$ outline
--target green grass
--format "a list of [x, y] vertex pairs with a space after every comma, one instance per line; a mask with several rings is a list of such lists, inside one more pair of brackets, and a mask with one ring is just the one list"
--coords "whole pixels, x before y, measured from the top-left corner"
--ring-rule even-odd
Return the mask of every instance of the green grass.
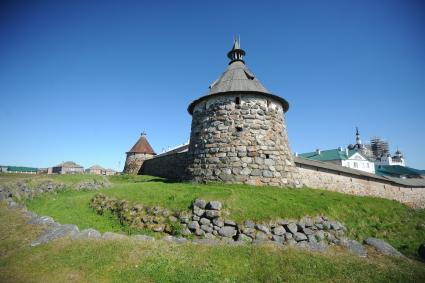
[[25, 224], [25, 219], [0, 203], [0, 282], [425, 282], [425, 263], [409, 260], [392, 258], [376, 254], [370, 249], [368, 258], [360, 258], [339, 249], [331, 249], [323, 254], [310, 253], [302, 250], [282, 249], [271, 246], [245, 246], [237, 247], [229, 246], [171, 245], [161, 242], [137, 242], [132, 240], [110, 241], [93, 240], [87, 241], [71, 241], [67, 239], [58, 240], [33, 248], [29, 244], [42, 230], [38, 227]]
[[[115, 176], [109, 179], [114, 183], [111, 188], [101, 190], [101, 192], [109, 196], [147, 205], [157, 205], [176, 210], [187, 210], [193, 200], [199, 197], [208, 200], [221, 200], [228, 214], [227, 218], [240, 222], [247, 219], [258, 221], [264, 221], [280, 218], [298, 218], [308, 215], [312, 216], [325, 215], [346, 224], [349, 236], [360, 241], [367, 237], [377, 237], [387, 240], [398, 249], [407, 255], [414, 256], [420, 243], [425, 242], [425, 209], [414, 210], [397, 202], [378, 198], [354, 196], [321, 190], [305, 189], [287, 189], [267, 187], [258, 187], [243, 185], [231, 185], [217, 184], [199, 185], [184, 183], [169, 183], [155, 177], [143, 176]], [[115, 220], [106, 217], [98, 216], [88, 206], [89, 200], [96, 193], [92, 192], [76, 192], [69, 191], [55, 195], [45, 195], [28, 202], [28, 207], [40, 214], [52, 216], [60, 222], [77, 224], [81, 229], [90, 227], [103, 231], [127, 231], [125, 227], [121, 229]]]

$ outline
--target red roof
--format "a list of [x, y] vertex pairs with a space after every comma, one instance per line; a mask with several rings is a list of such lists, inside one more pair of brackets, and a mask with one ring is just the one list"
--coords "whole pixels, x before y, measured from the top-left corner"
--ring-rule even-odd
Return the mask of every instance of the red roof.
[[129, 153], [143, 153], [156, 155], [156, 154], [144, 135], [142, 135], [136, 143], [128, 152]]

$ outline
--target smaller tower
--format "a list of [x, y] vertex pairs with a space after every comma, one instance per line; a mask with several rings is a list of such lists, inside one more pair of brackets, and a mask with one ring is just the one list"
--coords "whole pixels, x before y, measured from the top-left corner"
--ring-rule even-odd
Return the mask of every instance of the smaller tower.
[[144, 161], [153, 158], [156, 154], [146, 138], [146, 133], [142, 132], [139, 139], [134, 145], [126, 154], [127, 155], [124, 170], [123, 172], [129, 174], [137, 174], [139, 173]]

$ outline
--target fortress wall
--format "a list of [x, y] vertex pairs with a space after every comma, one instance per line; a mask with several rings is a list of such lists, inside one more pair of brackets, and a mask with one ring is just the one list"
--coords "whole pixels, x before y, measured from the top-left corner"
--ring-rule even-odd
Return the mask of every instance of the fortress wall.
[[166, 178], [172, 180], [182, 180], [185, 175], [185, 170], [187, 169], [188, 163], [187, 152], [183, 152], [181, 153], [175, 153], [167, 155], [156, 157], [152, 159], [145, 160], [142, 166], [140, 173], [144, 175], [149, 175], [161, 177]]
[[337, 192], [361, 196], [370, 196], [384, 198], [398, 201], [415, 208], [425, 208], [425, 187], [411, 187], [384, 180], [383, 178], [372, 178], [374, 177], [364, 175], [351, 173], [344, 169], [339, 171], [318, 166], [302, 164], [302, 163], [295, 161], [303, 184], [308, 187], [313, 188], [319, 188]]
[[[299, 158], [295, 158], [295, 164], [297, 168], [301, 183], [307, 187], [316, 188], [360, 196], [367, 196], [378, 197], [398, 201], [414, 208], [425, 208], [425, 187], [413, 186], [402, 184], [371, 174], [333, 164], [303, 160]], [[176, 153], [157, 157], [144, 161], [141, 171], [142, 174], [163, 177], [172, 180], [181, 180], [185, 178], [186, 170], [189, 163], [189, 156], [187, 151], [182, 153]]]

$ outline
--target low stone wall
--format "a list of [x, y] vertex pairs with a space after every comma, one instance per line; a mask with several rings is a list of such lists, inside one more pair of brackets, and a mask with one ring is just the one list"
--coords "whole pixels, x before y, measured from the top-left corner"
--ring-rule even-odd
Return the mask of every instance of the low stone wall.
[[318, 188], [355, 195], [379, 197], [398, 201], [415, 208], [425, 208], [425, 187], [416, 187], [399, 184], [390, 180], [385, 180], [385, 178], [366, 173], [361, 173], [357, 170], [347, 169], [340, 166], [333, 168], [335, 165], [322, 164], [317, 161], [317, 165], [310, 161], [306, 162], [298, 158], [295, 162], [299, 172], [303, 185], [312, 188]]
[[117, 217], [122, 224], [135, 228], [141, 228], [173, 235], [201, 239], [218, 240], [230, 243], [236, 242], [240, 243], [245, 242], [249, 243], [272, 242], [278, 244], [302, 247], [322, 251], [330, 244], [336, 244], [344, 246], [362, 256], [367, 255], [363, 247], [357, 242], [345, 237], [346, 226], [336, 221], [331, 221], [325, 216], [305, 217], [300, 220], [289, 219], [285, 220], [282, 219], [258, 223], [248, 220], [238, 224], [233, 220], [222, 218], [226, 214], [220, 201], [207, 201], [197, 198], [192, 204], [192, 211], [182, 211], [178, 212], [156, 206], [152, 207], [141, 204], [135, 204], [125, 200], [114, 199], [99, 193], [92, 198], [90, 205], [97, 213], [101, 215], [108, 211]]
[[186, 151], [181, 153], [176, 153], [160, 156], [144, 161], [140, 172], [144, 175], [149, 175], [161, 177], [166, 178], [172, 180], [181, 180], [184, 178], [185, 174], [188, 164], [188, 156]]

